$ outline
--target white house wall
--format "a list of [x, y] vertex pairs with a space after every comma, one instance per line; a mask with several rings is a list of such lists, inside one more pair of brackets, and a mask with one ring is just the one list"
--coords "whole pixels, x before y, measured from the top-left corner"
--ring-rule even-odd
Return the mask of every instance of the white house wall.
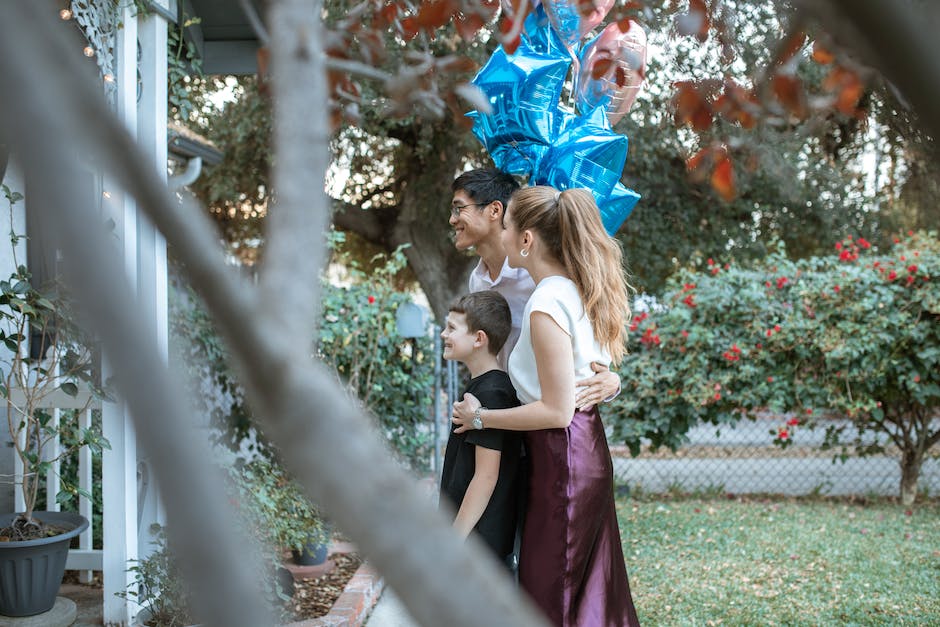
[[[21, 201], [14, 205], [12, 213], [8, 210], [8, 204], [5, 197], [0, 197], [0, 209], [2, 209], [2, 222], [0, 228], [4, 240], [0, 246], [0, 279], [5, 280], [15, 269], [14, 250], [6, 234], [12, 229], [16, 234], [26, 235], [25, 201]], [[14, 512], [14, 498], [15, 486], [12, 482], [14, 473], [14, 457], [11, 438], [5, 426], [0, 432], [0, 470], [0, 512]], [[25, 180], [12, 155], [2, 182], [14, 192], [25, 193]], [[15, 259], [24, 264], [26, 257], [26, 247], [25, 240], [20, 240], [16, 247]], [[12, 225], [9, 223], [12, 217]]]

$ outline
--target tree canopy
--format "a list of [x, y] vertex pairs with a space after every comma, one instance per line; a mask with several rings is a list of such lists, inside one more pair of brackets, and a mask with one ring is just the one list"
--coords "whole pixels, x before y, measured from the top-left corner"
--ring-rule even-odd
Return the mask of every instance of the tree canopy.
[[[688, 10], [675, 3], [624, 9], [649, 31], [650, 59], [645, 86], [633, 109], [615, 128], [630, 137], [630, 152], [622, 180], [644, 197], [620, 230], [632, 281], [642, 290], [657, 293], [676, 269], [731, 250], [739, 260], [764, 257], [768, 240], [782, 240], [793, 258], [819, 254], [835, 238], [854, 233], [882, 243], [899, 228], [923, 228], [936, 221], [936, 146], [895, 88], [856, 58], [840, 52], [828, 34], [783, 5], [760, 0], [726, 0], [721, 3], [692, 2]], [[325, 7], [332, 30], [331, 55], [369, 60], [376, 76], [361, 67], [329, 74], [340, 96], [334, 99], [333, 165], [326, 185], [334, 201], [334, 227], [356, 235], [366, 258], [374, 251], [390, 252], [406, 243], [409, 268], [441, 317], [448, 302], [463, 289], [472, 258], [453, 249], [445, 213], [453, 177], [467, 167], [489, 164], [489, 158], [470, 133], [463, 114], [474, 105], [453, 95], [495, 48], [496, 13], [485, 5], [482, 13], [457, 13], [435, 29], [424, 29], [396, 13], [332, 2]], [[226, 240], [250, 262], [263, 239], [263, 221], [270, 196], [270, 105], [255, 78], [242, 78], [235, 90], [235, 99], [206, 116], [204, 132], [227, 153], [224, 162], [197, 184], [197, 192], [221, 227]], [[399, 83], [384, 71], [404, 67], [421, 87], [409, 99], [418, 109], [394, 105], [381, 92]], [[687, 16], [704, 10], [710, 30], [689, 28]], [[382, 37], [353, 25], [371, 20], [385, 23]], [[468, 14], [484, 26], [477, 32], [468, 25]]]

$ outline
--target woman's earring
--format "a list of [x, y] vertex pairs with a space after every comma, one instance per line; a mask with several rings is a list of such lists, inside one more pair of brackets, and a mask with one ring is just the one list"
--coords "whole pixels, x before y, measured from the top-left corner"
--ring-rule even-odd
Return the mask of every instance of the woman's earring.
[[525, 257], [526, 257], [530, 254], [529, 253], [527, 249], [522, 249], [520, 252], [520, 256]]

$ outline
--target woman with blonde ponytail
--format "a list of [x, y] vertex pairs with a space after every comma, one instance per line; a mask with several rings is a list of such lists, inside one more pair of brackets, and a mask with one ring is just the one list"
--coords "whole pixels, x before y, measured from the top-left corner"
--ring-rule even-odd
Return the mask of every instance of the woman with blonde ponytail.
[[575, 381], [591, 374], [591, 363], [614, 364], [624, 355], [624, 329], [630, 315], [620, 247], [604, 230], [591, 192], [579, 188], [561, 192], [546, 186], [523, 188], [514, 194], [504, 214], [502, 241], [510, 266], [526, 269], [537, 285], [525, 308], [520, 338], [509, 359], [508, 370], [522, 407], [487, 410], [470, 394], [454, 405], [455, 432], [486, 428], [524, 431], [530, 473], [519, 569], [520, 584], [555, 625], [570, 627], [639, 625], [631, 595], [622, 551], [614, 501], [612, 465], [603, 425], [596, 407], [581, 412], [575, 405]]

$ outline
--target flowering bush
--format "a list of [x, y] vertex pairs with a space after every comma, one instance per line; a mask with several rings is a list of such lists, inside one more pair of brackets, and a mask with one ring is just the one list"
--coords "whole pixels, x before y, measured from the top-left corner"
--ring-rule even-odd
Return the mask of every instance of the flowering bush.
[[682, 270], [666, 290], [661, 311], [636, 314], [631, 323], [631, 353], [620, 367], [625, 391], [613, 402], [615, 437], [627, 443], [636, 455], [642, 438], [649, 438], [654, 446], [676, 448], [683, 443], [686, 432], [700, 420], [716, 424], [730, 423], [764, 410], [792, 415], [769, 435], [778, 446], [787, 447], [804, 427], [817, 426], [822, 411], [849, 418], [854, 424], [853, 436], [846, 442], [844, 429], [829, 425], [823, 448], [840, 447], [842, 457], [852, 453], [863, 455], [885, 450], [868, 435], [878, 431], [900, 450], [902, 501], [912, 503], [923, 458], [940, 439], [940, 430], [931, 421], [940, 405], [940, 246], [935, 233], [909, 234], [886, 252], [877, 251], [862, 237], [836, 243], [833, 255], [792, 261], [780, 249], [750, 270], [708, 260], [705, 271]]
[[400, 249], [388, 257], [379, 259], [382, 264], [366, 273], [354, 261], [348, 264], [352, 284], [344, 288], [324, 284], [323, 301], [323, 314], [317, 347], [319, 358], [333, 367], [349, 389], [376, 418], [379, 426], [401, 460], [417, 470], [428, 470], [433, 437], [429, 430], [435, 358], [433, 339], [430, 335], [410, 341], [397, 336], [396, 315], [398, 307], [411, 301], [410, 295], [395, 288], [394, 280], [407, 263]]
[[[378, 427], [400, 459], [416, 470], [427, 470], [432, 444], [428, 423], [434, 372], [433, 338], [429, 336], [410, 341], [397, 336], [396, 313], [399, 306], [411, 300], [408, 294], [396, 288], [394, 282], [405, 263], [404, 255], [399, 251], [389, 257], [378, 259], [379, 266], [367, 273], [352, 262], [348, 263], [351, 285], [340, 287], [324, 282], [322, 288], [322, 314], [316, 338], [317, 357], [335, 369], [339, 378], [375, 417]], [[227, 350], [195, 295], [177, 286], [171, 293], [171, 356], [187, 371], [194, 398], [216, 426], [215, 440], [236, 452], [257, 445], [262, 453], [271, 454], [263, 438], [255, 439], [252, 419], [241, 387], [228, 363]]]

